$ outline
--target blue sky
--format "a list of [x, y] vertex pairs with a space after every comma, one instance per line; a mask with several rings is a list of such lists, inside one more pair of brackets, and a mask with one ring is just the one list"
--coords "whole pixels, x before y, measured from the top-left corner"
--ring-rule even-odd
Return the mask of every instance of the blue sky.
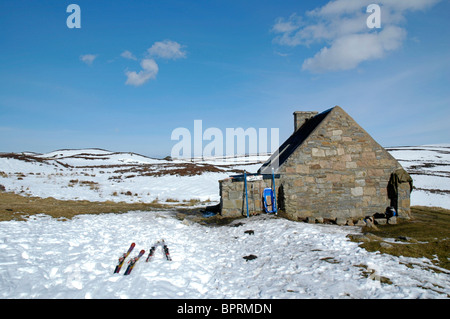
[[[171, 140], [171, 132], [179, 126], [193, 131], [194, 120], [203, 120], [203, 128], [216, 127], [224, 131], [228, 128], [279, 128], [281, 143], [293, 132], [293, 111], [323, 111], [338, 104], [345, 110], [383, 146], [416, 145], [435, 143], [450, 143], [450, 94], [449, 85], [450, 63], [449, 19], [450, 5], [448, 0], [422, 0], [244, 1], [171, 1], [145, 0], [123, 1], [83, 0], [61, 1], [2, 0], [0, 6], [0, 152], [34, 151], [42, 153], [65, 148], [102, 148], [114, 151], [131, 151], [158, 158], [169, 155], [176, 141]], [[366, 6], [378, 3], [381, 9], [381, 29], [368, 29]], [[68, 28], [66, 8], [72, 2], [81, 8], [81, 28]]]

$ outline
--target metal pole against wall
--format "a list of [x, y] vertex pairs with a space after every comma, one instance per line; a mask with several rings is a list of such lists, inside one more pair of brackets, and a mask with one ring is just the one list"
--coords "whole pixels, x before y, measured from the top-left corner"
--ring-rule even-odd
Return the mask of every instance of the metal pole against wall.
[[247, 184], [247, 175], [245, 170], [244, 172], [244, 180], [245, 190], [246, 204], [247, 214], [247, 218], [249, 218], [249, 212], [248, 201]]
[[273, 202], [273, 208], [276, 215], [277, 215], [277, 211], [276, 196], [276, 189], [275, 180], [274, 169], [272, 166], [272, 176], [273, 192], [273, 197], [274, 195]]

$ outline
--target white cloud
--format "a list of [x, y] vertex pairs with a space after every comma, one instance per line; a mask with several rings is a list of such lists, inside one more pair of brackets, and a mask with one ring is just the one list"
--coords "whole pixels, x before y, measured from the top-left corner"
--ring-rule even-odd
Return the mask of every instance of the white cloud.
[[[147, 51], [147, 57], [141, 60], [140, 64], [142, 69], [141, 71], [124, 71], [127, 78], [126, 83], [127, 85], [140, 86], [152, 79], [155, 79], [160, 69], [154, 59], [159, 58], [176, 60], [177, 59], [186, 57], [186, 52], [182, 50], [183, 46], [174, 41], [169, 40], [165, 40], [161, 42], [155, 42]], [[120, 54], [124, 58], [137, 61], [136, 57], [131, 51], [126, 50]]]
[[133, 53], [127, 50], [125, 50], [125, 51], [121, 53], [121, 57], [128, 59], [134, 60], [138, 60], [137, 59], [133, 54]]
[[392, 9], [404, 11], [409, 10], [413, 11], [416, 10], [424, 10], [430, 8], [442, 0], [398, 0], [394, 1], [390, 0], [381, 0], [381, 4], [388, 7], [391, 7]]
[[151, 56], [156, 57], [167, 59], [173, 59], [173, 60], [186, 57], [186, 52], [182, 50], [182, 46], [178, 43], [174, 41], [169, 40], [165, 40], [161, 42], [155, 42], [148, 50], [148, 52]]
[[92, 64], [96, 58], [98, 56], [96, 55], [90, 54], [80, 55], [80, 60], [88, 65], [92, 65]]
[[379, 0], [375, 2], [381, 6], [381, 29], [369, 29], [366, 24], [367, 18], [370, 14], [366, 12], [367, 6], [375, 1], [371, 0], [333, 0], [322, 6], [308, 12], [302, 17], [293, 14], [287, 18], [277, 18], [272, 28], [272, 32], [276, 34], [274, 42], [284, 46], [289, 46], [293, 47], [301, 45], [308, 47], [312, 44], [326, 44], [314, 56], [307, 59], [303, 62], [303, 69], [314, 73], [354, 69], [360, 64], [366, 61], [384, 58], [388, 53], [399, 49], [406, 37], [406, 31], [401, 25], [406, 21], [405, 14], [409, 11], [426, 10], [441, 0]]
[[158, 66], [153, 59], [143, 59], [140, 64], [142, 68], [142, 70], [138, 72], [134, 71], [126, 71], [125, 73], [127, 77], [126, 83], [127, 85], [140, 86], [150, 80], [155, 78], [159, 70]]
[[301, 18], [296, 15], [295, 13], [290, 16], [288, 20], [287, 20], [283, 18], [278, 18], [274, 26], [273, 25], [272, 31], [282, 33], [288, 33], [293, 31], [297, 29], [301, 26]]
[[384, 28], [380, 33], [359, 33], [346, 35], [338, 38], [328, 47], [323, 48], [311, 58], [306, 59], [303, 64], [302, 69], [318, 73], [329, 71], [334, 71], [354, 69], [362, 62], [377, 59], [384, 57], [387, 52], [398, 49], [401, 45], [406, 33], [404, 29], [394, 26]]

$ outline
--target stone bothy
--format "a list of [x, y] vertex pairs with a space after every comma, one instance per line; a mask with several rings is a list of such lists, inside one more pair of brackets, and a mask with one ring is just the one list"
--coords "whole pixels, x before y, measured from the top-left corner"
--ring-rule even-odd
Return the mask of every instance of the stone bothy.
[[[258, 214], [263, 212], [262, 192], [264, 188], [272, 186], [272, 168], [274, 168], [277, 203], [281, 215], [293, 220], [326, 220], [354, 222], [379, 213], [384, 213], [389, 206], [394, 207], [400, 218], [410, 218], [410, 193], [412, 189], [412, 180], [400, 164], [340, 107], [336, 106], [319, 114], [318, 112], [294, 112], [294, 132], [261, 167], [256, 175], [252, 176], [253, 181], [247, 181], [249, 214]], [[221, 215], [227, 217], [237, 217], [248, 214], [245, 198], [244, 183], [242, 176], [235, 176], [220, 181]]]

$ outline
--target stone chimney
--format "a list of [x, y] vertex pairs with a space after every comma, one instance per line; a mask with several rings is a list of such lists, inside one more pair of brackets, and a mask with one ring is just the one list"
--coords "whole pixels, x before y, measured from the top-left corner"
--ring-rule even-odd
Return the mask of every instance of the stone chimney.
[[318, 114], [318, 112], [312, 111], [296, 111], [292, 114], [294, 114], [294, 132], [296, 131], [302, 126], [309, 120]]

